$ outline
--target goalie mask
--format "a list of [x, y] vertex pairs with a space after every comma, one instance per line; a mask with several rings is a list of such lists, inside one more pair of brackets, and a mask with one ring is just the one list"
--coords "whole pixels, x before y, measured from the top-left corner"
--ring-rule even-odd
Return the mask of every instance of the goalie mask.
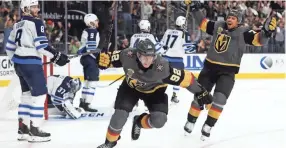
[[140, 62], [144, 68], [149, 68], [152, 63], [153, 65], [153, 61], [156, 59], [155, 46], [151, 40], [147, 39], [143, 40], [139, 41], [139, 42], [136, 47], [137, 52], [137, 56]]
[[81, 82], [79, 78], [75, 78], [77, 79], [72, 79], [69, 81], [70, 87], [70, 89], [71, 87], [70, 92], [75, 93], [81, 89]]

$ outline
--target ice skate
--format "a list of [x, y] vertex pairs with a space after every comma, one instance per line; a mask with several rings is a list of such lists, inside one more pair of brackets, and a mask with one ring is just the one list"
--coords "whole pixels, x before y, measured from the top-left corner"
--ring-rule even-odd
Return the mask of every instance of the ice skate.
[[137, 123], [137, 119], [138, 121], [139, 116], [134, 116], [133, 120], [133, 124], [131, 134], [132, 140], [138, 140], [141, 132], [141, 128]]
[[175, 92], [174, 91], [171, 99], [171, 101], [174, 105], [175, 104], [179, 103], [179, 101]]
[[90, 103], [86, 103], [83, 99], [80, 99], [80, 102], [79, 107], [83, 108], [86, 112], [98, 112], [98, 110], [94, 108], [92, 108]]
[[185, 136], [186, 136], [190, 135], [194, 128], [195, 123], [194, 123], [187, 121], [184, 127], [185, 132]]
[[33, 143], [40, 142], [47, 142], [51, 140], [50, 137], [51, 136], [50, 133], [46, 133], [46, 132], [40, 130], [39, 127], [35, 127], [31, 124], [30, 128], [30, 132], [29, 133], [30, 137], [28, 141], [29, 142]]
[[[99, 148], [113, 148], [115, 145], [116, 147], [117, 141], [111, 142], [106, 139], [105, 143], [100, 145], [101, 146], [96, 147]], [[119, 139], [118, 138], [118, 140], [119, 140]]]
[[208, 126], [210, 125], [204, 124], [201, 131], [202, 134], [201, 139], [202, 141], [206, 141], [210, 136], [210, 132], [212, 127]]
[[18, 134], [18, 139], [17, 137], [18, 141], [25, 141], [29, 139], [29, 131], [28, 126], [24, 124], [22, 119], [20, 117], [19, 121]]

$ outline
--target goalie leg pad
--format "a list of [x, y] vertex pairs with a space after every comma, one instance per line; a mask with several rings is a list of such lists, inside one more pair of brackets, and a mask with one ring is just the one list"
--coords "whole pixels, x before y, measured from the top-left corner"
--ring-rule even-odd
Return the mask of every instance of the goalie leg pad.
[[111, 118], [110, 125], [109, 125], [106, 137], [108, 141], [112, 142], [117, 141], [123, 128], [123, 127], [125, 124], [129, 115], [129, 113], [128, 112], [124, 110], [116, 109], [114, 113]]

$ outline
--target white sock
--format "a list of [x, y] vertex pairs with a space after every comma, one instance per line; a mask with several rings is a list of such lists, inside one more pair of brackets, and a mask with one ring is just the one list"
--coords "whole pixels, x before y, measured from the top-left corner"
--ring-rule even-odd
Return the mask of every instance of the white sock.
[[178, 94], [179, 90], [180, 90], [180, 86], [173, 86], [173, 92], [177, 94]]
[[20, 99], [21, 99], [21, 103], [19, 104], [18, 113], [18, 118], [21, 118], [22, 119], [24, 124], [29, 127], [30, 127], [30, 105], [29, 103], [32, 97], [31, 94], [31, 92], [29, 91], [25, 92], [23, 92]]
[[84, 89], [82, 91], [82, 97], [85, 101], [87, 103], [91, 103], [95, 95], [96, 88], [97, 84], [97, 81], [87, 81], [86, 84], [88, 86], [84, 87]]
[[83, 83], [82, 94], [82, 99], [85, 99], [86, 98], [86, 94], [88, 91], [89, 90], [88, 85], [88, 81], [85, 80]]
[[46, 97], [46, 95], [43, 95], [39, 96], [32, 96], [32, 98], [30, 104], [31, 108], [30, 109], [30, 118], [34, 127], [39, 127], [42, 123], [44, 119], [43, 116], [44, 118], [44, 105]]

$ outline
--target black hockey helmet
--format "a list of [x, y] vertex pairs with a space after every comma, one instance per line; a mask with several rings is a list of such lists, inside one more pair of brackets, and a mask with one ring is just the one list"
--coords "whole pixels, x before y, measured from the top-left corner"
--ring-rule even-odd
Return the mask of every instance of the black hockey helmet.
[[148, 39], [144, 39], [146, 40], [140, 40], [136, 46], [136, 50], [140, 55], [149, 56], [154, 56], [156, 55], [156, 51], [154, 43], [150, 40]]
[[236, 17], [238, 21], [238, 24], [241, 24], [242, 23], [243, 15], [242, 17], [242, 12], [240, 10], [230, 9], [228, 14], [227, 17], [232, 16]]

